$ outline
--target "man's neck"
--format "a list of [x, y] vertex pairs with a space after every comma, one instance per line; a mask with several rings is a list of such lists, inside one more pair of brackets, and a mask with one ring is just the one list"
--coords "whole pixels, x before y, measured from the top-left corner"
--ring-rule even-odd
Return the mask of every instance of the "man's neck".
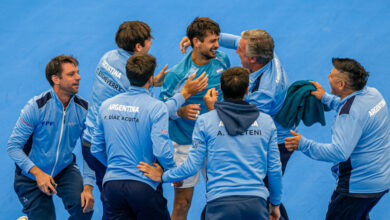
[[195, 49], [192, 52], [191, 56], [192, 60], [196, 65], [201, 66], [208, 64], [211, 60], [212, 59], [208, 59], [204, 57], [204, 56], [200, 54], [200, 52]]
[[255, 72], [259, 70], [265, 66], [265, 64], [253, 63], [250, 67], [250, 69], [251, 73]]
[[71, 97], [71, 95], [66, 94], [64, 91], [60, 90], [56, 87], [53, 88], [53, 89], [55, 93], [56, 93], [64, 108], [64, 110], [66, 109], [70, 101]]
[[140, 87], [143, 88], [147, 90], [149, 90], [150, 86], [151, 88], [151, 84], [152, 83], [148, 82], [144, 85]]
[[342, 100], [353, 93], [357, 91], [351, 90], [347, 90], [345, 91], [339, 96], [340, 100]]

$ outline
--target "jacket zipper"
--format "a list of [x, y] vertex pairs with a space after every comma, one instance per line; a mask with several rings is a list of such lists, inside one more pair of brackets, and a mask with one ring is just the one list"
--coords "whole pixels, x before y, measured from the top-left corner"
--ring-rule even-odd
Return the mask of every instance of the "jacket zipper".
[[65, 117], [65, 108], [63, 111], [63, 116], [62, 120], [61, 129], [60, 136], [57, 148], [56, 157], [55, 163], [52, 170], [51, 175], [53, 178], [54, 171], [58, 161], [59, 154], [59, 150], [62, 138], [63, 132], [64, 123]]

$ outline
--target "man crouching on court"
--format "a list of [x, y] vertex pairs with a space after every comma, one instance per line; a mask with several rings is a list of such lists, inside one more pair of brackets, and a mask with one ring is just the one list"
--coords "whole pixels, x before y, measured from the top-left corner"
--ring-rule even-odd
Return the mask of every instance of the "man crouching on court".
[[94, 199], [92, 194], [93, 172], [84, 162], [83, 178], [76, 163], [76, 156], [72, 153], [82, 133], [89, 103], [77, 95], [81, 78], [79, 74], [78, 62], [75, 58], [70, 56], [60, 55], [50, 60], [46, 67], [46, 77], [52, 88], [29, 100], [23, 109], [10, 137], [7, 146], [7, 151], [10, 157], [15, 161], [16, 165], [14, 188], [23, 207], [23, 211], [31, 219], [56, 220], [56, 215], [53, 200], [54, 193], [61, 198], [64, 205], [69, 214], [69, 220], [86, 220], [91, 219], [93, 212]]

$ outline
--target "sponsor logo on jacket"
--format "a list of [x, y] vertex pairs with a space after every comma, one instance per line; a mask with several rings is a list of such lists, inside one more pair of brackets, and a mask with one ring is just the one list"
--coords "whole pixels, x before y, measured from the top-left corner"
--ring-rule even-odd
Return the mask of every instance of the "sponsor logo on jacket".
[[52, 126], [54, 123], [55, 122], [47, 121], [42, 121], [41, 124], [43, 126]]

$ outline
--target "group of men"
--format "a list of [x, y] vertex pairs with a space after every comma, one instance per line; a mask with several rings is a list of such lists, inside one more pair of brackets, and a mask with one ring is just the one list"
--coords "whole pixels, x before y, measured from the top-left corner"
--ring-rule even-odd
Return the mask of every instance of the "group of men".
[[[328, 208], [326, 219], [365, 219], [372, 208], [390, 188], [390, 134], [387, 104], [376, 89], [366, 86], [368, 74], [359, 63], [351, 59], [333, 59], [333, 69], [328, 79], [334, 95], [326, 93], [318, 83], [312, 82], [316, 89], [311, 95], [338, 112], [332, 131], [332, 144], [323, 144], [312, 141], [281, 125], [273, 119], [283, 106], [289, 84], [287, 76], [274, 50], [274, 41], [266, 31], [258, 29], [245, 31], [239, 36], [221, 33], [218, 23], [206, 17], [196, 17], [187, 28], [187, 36], [180, 42], [183, 53], [190, 44], [193, 49], [181, 61], [168, 71], [166, 66], [155, 76], [156, 59], [148, 53], [152, 43], [151, 28], [140, 20], [121, 23], [115, 37], [118, 48], [107, 52], [101, 59], [96, 69], [90, 104], [77, 95], [80, 78], [75, 58], [62, 55], [55, 57], [46, 66], [46, 76], [52, 89], [32, 98], [23, 109], [9, 140], [7, 151], [16, 164], [14, 187], [25, 212], [30, 219], [56, 219], [51, 195], [56, 194], [62, 199], [71, 219], [91, 219], [94, 202], [92, 191], [94, 179], [100, 191], [103, 205], [103, 219], [186, 219], [196, 184], [201, 172], [206, 182], [206, 195], [207, 203], [201, 216], [206, 219], [288, 219], [288, 215], [282, 204], [282, 175], [293, 150], [299, 150], [311, 158], [335, 163], [332, 169], [339, 181]], [[160, 182], [172, 182], [175, 187], [174, 207], [170, 217]], [[226, 54], [218, 50], [219, 45], [236, 50], [243, 66], [230, 68], [230, 61]], [[84, 162], [82, 178], [72, 151], [80, 137]], [[159, 99], [155, 98], [150, 90], [154, 86], [162, 86]]]

